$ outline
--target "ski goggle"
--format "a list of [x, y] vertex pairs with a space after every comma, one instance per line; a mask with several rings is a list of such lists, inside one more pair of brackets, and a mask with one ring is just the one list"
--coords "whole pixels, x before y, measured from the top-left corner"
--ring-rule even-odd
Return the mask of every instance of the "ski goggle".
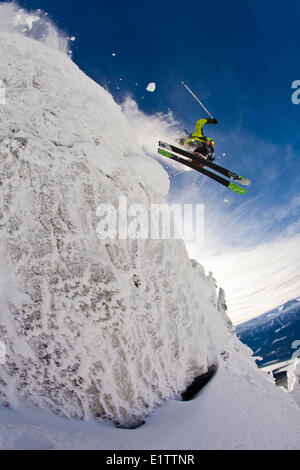
[[210, 140], [210, 144], [213, 148], [215, 146], [215, 142], [212, 140]]

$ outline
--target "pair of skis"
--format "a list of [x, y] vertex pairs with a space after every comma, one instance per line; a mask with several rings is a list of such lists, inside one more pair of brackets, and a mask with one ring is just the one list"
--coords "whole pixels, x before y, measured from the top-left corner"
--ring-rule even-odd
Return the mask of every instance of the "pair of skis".
[[[204, 156], [199, 156], [202, 154], [196, 154], [172, 145], [165, 142], [159, 141], [159, 146], [158, 153], [173, 160], [183, 164], [205, 175], [226, 187], [236, 193], [241, 194], [246, 194], [246, 189], [241, 187], [232, 181], [238, 182], [243, 185], [250, 185], [250, 180], [231, 171], [210, 161], [206, 160]], [[231, 182], [213, 172], [206, 169], [202, 166], [206, 166], [231, 179]]]

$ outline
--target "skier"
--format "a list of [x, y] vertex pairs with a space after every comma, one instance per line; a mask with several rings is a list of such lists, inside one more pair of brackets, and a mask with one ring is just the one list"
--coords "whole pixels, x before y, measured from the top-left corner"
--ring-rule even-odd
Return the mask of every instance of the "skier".
[[203, 128], [205, 124], [216, 124], [219, 122], [214, 118], [212, 119], [208, 118], [206, 119], [201, 119], [197, 121], [194, 133], [190, 134], [188, 138], [183, 138], [179, 139], [179, 143], [184, 146], [187, 150], [195, 153], [199, 153], [207, 158], [208, 161], [212, 161], [216, 159], [213, 157], [214, 151], [215, 142], [210, 138], [205, 136], [203, 132]]

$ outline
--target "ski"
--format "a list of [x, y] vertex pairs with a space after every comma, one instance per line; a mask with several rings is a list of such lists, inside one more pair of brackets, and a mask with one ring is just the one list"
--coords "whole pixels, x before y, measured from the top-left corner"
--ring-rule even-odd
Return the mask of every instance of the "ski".
[[234, 183], [229, 181], [222, 177], [206, 169], [201, 167], [195, 163], [189, 161], [162, 148], [158, 148], [158, 153], [173, 160], [183, 164], [205, 175], [219, 183], [228, 188], [234, 192], [240, 194], [246, 194], [246, 189], [241, 187]]
[[244, 177], [225, 168], [219, 165], [209, 161], [203, 156], [203, 158], [193, 153], [172, 145], [165, 142], [159, 141], [159, 147], [166, 149], [179, 154], [188, 158], [190, 158], [195, 161], [201, 163], [201, 164], [210, 168], [243, 185], [248, 185], [251, 183], [249, 179]]

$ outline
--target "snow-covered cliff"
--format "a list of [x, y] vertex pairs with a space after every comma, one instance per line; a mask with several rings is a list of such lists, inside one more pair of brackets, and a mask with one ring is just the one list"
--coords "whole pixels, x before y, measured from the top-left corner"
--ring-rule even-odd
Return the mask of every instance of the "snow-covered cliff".
[[62, 415], [84, 418], [92, 415], [110, 419], [123, 425], [133, 426], [164, 400], [177, 396], [194, 378], [223, 357], [225, 344], [227, 358], [239, 343], [229, 330], [222, 315], [217, 309], [216, 290], [212, 279], [207, 277], [199, 265], [189, 261], [183, 242], [179, 240], [100, 240], [97, 236], [97, 206], [107, 203], [118, 206], [119, 196], [128, 197], [128, 203], [141, 203], [150, 208], [150, 204], [161, 203], [168, 190], [168, 177], [160, 165], [144, 154], [120, 108], [106, 91], [91, 80], [65, 55], [38, 42], [13, 33], [1, 33], [0, 74], [6, 88], [6, 104], [0, 107], [0, 179], [1, 197], [0, 212], [1, 258], [0, 338], [6, 347], [6, 360], [0, 371], [1, 403], [14, 406], [22, 399], [28, 404], [49, 408]]

